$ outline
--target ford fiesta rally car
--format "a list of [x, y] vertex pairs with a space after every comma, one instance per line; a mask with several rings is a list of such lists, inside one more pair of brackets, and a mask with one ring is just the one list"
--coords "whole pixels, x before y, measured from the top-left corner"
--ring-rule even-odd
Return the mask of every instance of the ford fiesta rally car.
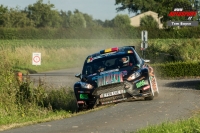
[[85, 61], [83, 66], [82, 73], [77, 74], [76, 77], [80, 78], [80, 81], [74, 84], [74, 91], [77, 101], [77, 105], [79, 110], [92, 108], [97, 105], [103, 105], [111, 103], [115, 103], [132, 99], [144, 98], [146, 100], [152, 100], [156, 96], [157, 96], [159, 92], [157, 84], [155, 74], [154, 76], [153, 68], [146, 64], [149, 60], [143, 60], [137, 53], [134, 46], [125, 46], [123, 47], [116, 47], [108, 49], [102, 50], [99, 52], [88, 56]]

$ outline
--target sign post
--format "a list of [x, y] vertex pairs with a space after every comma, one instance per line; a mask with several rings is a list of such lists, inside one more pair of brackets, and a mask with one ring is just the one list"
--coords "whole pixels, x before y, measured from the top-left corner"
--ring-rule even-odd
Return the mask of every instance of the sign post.
[[41, 53], [33, 53], [32, 56], [32, 65], [37, 65], [35, 66], [40, 65], [41, 65]]
[[145, 30], [144, 29], [141, 33], [141, 40], [142, 38], [141, 48], [143, 57], [145, 58], [145, 50], [148, 46], [147, 39], [148, 41], [148, 32]]

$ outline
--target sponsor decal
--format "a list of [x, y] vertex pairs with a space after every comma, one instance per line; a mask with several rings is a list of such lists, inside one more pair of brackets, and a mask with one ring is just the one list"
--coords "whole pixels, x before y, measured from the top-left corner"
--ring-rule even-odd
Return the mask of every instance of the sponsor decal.
[[87, 63], [89, 63], [93, 61], [93, 58], [91, 57], [87, 59]]
[[80, 94], [80, 99], [88, 99], [88, 94]]
[[127, 75], [127, 71], [122, 71], [123, 76]]
[[148, 86], [146, 86], [142, 89], [145, 90], [146, 90], [150, 88], [149, 84]]
[[96, 81], [98, 78], [98, 76], [94, 76], [93, 78], [92, 76], [92, 81]]
[[78, 91], [78, 93], [90, 93], [90, 91]]
[[[192, 16], [190, 17], [196, 16], [197, 12], [195, 11], [176, 11], [176, 8], [175, 10], [170, 12], [169, 15], [170, 17], [175, 16], [180, 16], [178, 17], [184, 16], [188, 16], [186, 17]], [[183, 10], [183, 9], [182, 8], [182, 10]]]
[[139, 88], [145, 85], [145, 81], [143, 80], [140, 81], [136, 83], [136, 87]]
[[97, 81], [98, 87], [111, 84], [116, 83], [124, 82], [123, 81], [123, 73], [121, 72], [113, 72], [111, 73], [107, 73], [99, 76]]
[[97, 59], [102, 58], [102, 56], [97, 56], [93, 58], [94, 60]]
[[97, 73], [95, 73], [87, 76], [90, 76], [88, 77], [92, 76], [97, 75]]
[[112, 69], [114, 70], [105, 71], [100, 73], [100, 75], [113, 72], [119, 71], [119, 69]]

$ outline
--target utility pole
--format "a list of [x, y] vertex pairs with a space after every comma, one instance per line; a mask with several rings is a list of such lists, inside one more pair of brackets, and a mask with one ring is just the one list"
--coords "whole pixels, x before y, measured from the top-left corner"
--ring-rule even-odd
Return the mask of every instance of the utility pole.
[[195, 4], [194, 2], [197, 13], [197, 19], [199, 23], [199, 0], [195, 0]]
[[148, 41], [148, 32], [146, 30], [142, 30], [144, 31], [141, 31], [141, 40], [142, 38], [141, 48], [143, 57], [145, 60], [145, 51], [148, 46], [147, 39]]

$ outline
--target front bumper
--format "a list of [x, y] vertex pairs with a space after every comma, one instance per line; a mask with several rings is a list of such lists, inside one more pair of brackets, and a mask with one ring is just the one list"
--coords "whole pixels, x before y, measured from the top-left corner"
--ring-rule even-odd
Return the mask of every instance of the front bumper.
[[105, 104], [114, 103], [126, 100], [130, 98], [136, 99], [137, 98], [143, 97], [147, 97], [151, 96], [150, 89], [151, 88], [149, 82], [149, 81], [146, 77], [146, 80], [144, 77], [139, 79], [131, 81], [125, 81], [121, 83], [112, 84], [110, 85], [102, 86], [94, 90], [93, 95], [95, 95], [99, 96], [99, 100], [100, 104]]
[[123, 82], [110, 84], [108, 85], [104, 85], [92, 90], [77, 88], [75, 88], [75, 93], [77, 101], [77, 104], [95, 104], [97, 99], [98, 103], [96, 104], [105, 104], [114, 103], [122, 101], [124, 101], [130, 98], [134, 99], [143, 97], [147, 97], [151, 96], [151, 92], [150, 89], [151, 89], [150, 85], [149, 78], [145, 76], [142, 77], [138, 77], [137, 79], [130, 81], [124, 80]]

